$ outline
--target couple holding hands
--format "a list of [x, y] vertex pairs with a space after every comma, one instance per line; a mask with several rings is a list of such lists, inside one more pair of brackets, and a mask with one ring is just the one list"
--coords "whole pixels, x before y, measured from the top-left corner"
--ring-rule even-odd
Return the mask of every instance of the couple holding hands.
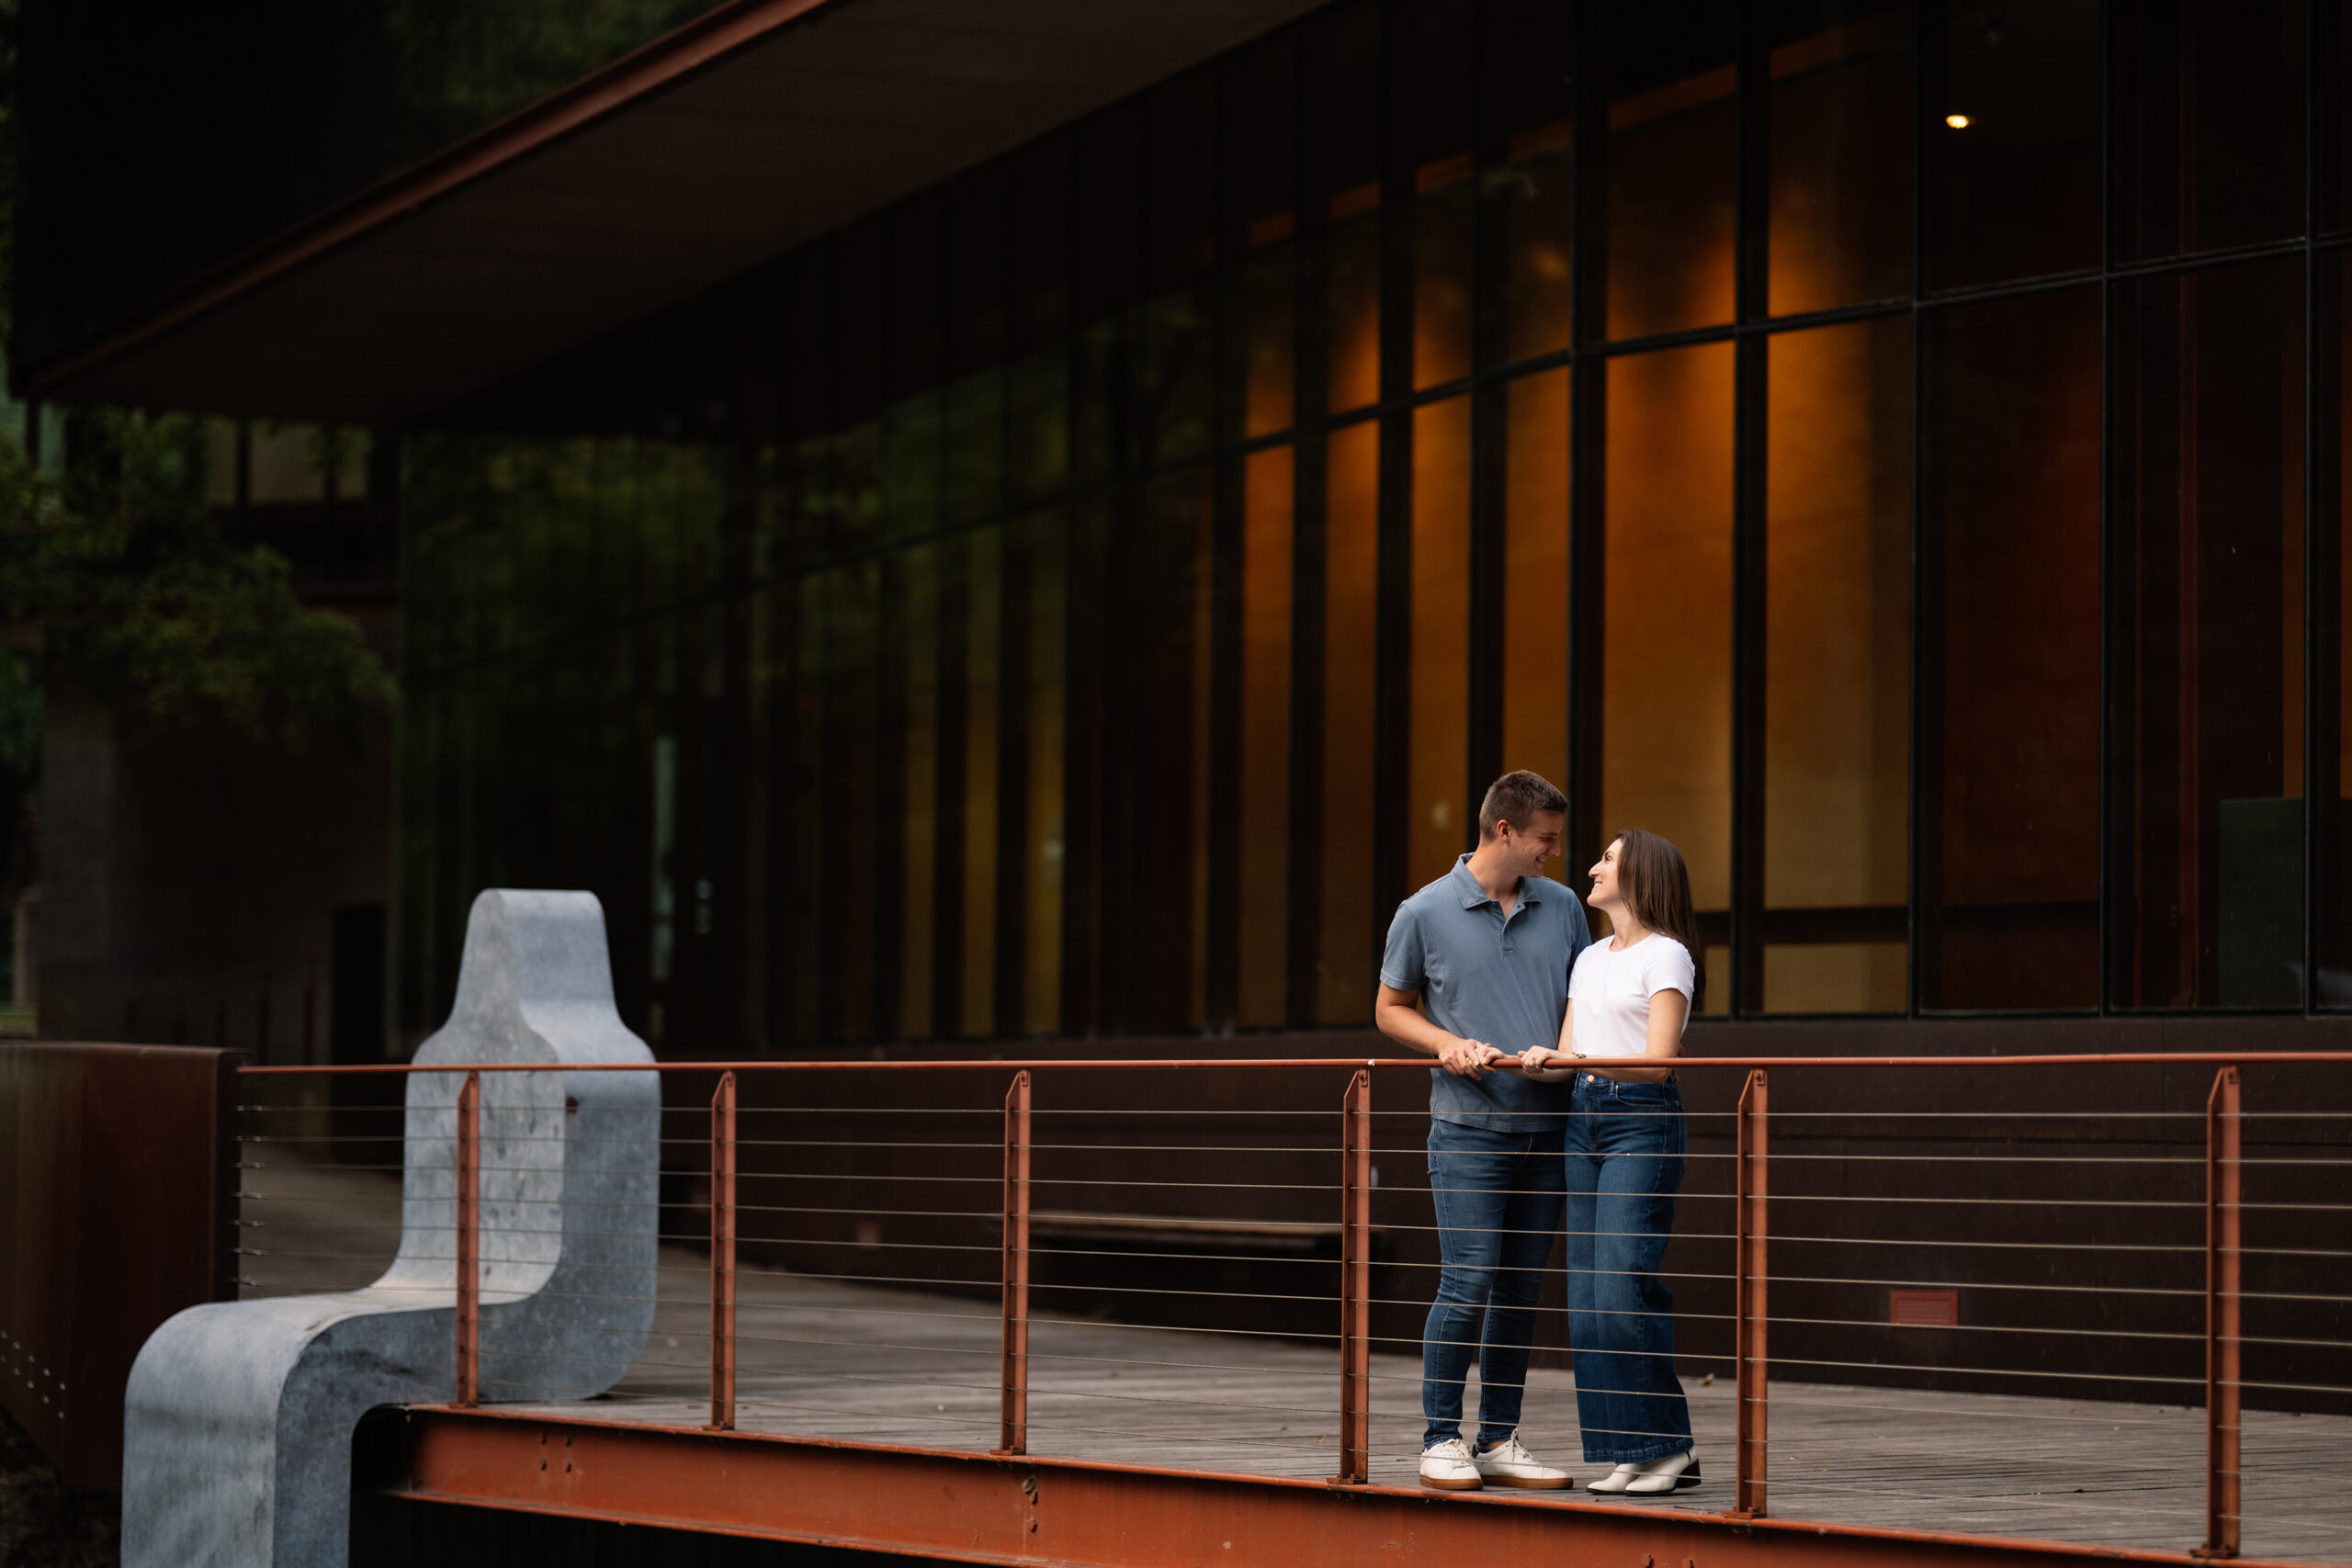
[[[1618, 835], [1591, 868], [1589, 899], [1541, 874], [1560, 850], [1566, 800], [1546, 779], [1521, 770], [1497, 780], [1481, 803], [1477, 848], [1401, 904], [1387, 936], [1375, 1017], [1384, 1034], [1435, 1058], [1428, 1159], [1442, 1269], [1424, 1336], [1422, 1485], [1442, 1489], [1566, 1489], [1572, 1478], [1532, 1456], [1517, 1437], [1543, 1273], [1564, 1225], [1569, 1331], [1585, 1460], [1615, 1467], [1586, 1488], [1594, 1494], [1664, 1495], [1700, 1483], [1687, 1404], [1673, 1367], [1672, 1295], [1657, 1276], [1684, 1168], [1686, 1122], [1672, 1065], [1703, 976], [1688, 872], [1673, 843], [1638, 829]], [[1465, 1379], [1474, 1356], [1480, 1366], [1480, 1422], [1474, 1440], [1462, 1437]], [[1585, 903], [1609, 916], [1611, 937], [1592, 940]]]

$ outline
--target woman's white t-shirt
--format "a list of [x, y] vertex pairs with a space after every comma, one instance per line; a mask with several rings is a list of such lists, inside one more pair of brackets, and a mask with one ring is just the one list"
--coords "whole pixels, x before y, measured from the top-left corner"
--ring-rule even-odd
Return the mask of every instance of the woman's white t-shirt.
[[1652, 997], [1660, 990], [1679, 990], [1688, 1000], [1694, 996], [1695, 972], [1692, 958], [1682, 943], [1661, 932], [1653, 931], [1622, 950], [1612, 951], [1610, 939], [1593, 942], [1579, 953], [1571, 969], [1569, 987], [1573, 1051], [1588, 1056], [1629, 1056], [1645, 1055]]

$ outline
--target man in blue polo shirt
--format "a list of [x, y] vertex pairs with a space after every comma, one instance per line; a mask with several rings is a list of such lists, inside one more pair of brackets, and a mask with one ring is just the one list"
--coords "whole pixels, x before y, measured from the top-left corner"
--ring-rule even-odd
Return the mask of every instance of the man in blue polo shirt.
[[[1566, 1085], [1533, 1082], [1491, 1066], [1498, 1057], [1556, 1043], [1566, 1006], [1570, 964], [1591, 939], [1584, 906], [1572, 889], [1540, 874], [1560, 850], [1566, 800], [1542, 776], [1521, 770], [1490, 785], [1480, 810], [1478, 847], [1400, 905], [1387, 937], [1374, 1018], [1385, 1035], [1433, 1056], [1429, 1165], [1443, 1268], [1424, 1337], [1422, 1485], [1442, 1489], [1565, 1489], [1569, 1474], [1539, 1462], [1516, 1438], [1542, 1280], [1564, 1214]], [[1467, 1367], [1480, 1349], [1481, 1419], [1475, 1446], [1460, 1434]]]

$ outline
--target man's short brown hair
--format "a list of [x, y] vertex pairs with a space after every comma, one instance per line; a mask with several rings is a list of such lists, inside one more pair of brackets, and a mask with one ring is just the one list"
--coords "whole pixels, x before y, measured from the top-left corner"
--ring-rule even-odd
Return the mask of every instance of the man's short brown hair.
[[1487, 789], [1479, 811], [1478, 825], [1481, 842], [1493, 839], [1498, 822], [1508, 821], [1518, 830], [1526, 830], [1540, 813], [1565, 813], [1567, 804], [1563, 793], [1540, 774], [1521, 769], [1502, 775]]

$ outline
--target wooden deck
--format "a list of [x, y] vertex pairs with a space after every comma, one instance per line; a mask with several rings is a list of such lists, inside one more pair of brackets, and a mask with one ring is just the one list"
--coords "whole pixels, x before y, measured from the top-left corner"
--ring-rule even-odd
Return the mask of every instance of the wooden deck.
[[[1770, 1394], [1770, 1508], [1776, 1517], [2182, 1551], [2203, 1538], [2202, 1410], [1782, 1382]], [[1030, 1451], [1043, 1455], [1295, 1477], [1328, 1477], [1336, 1466], [1337, 1351], [1249, 1337], [1041, 1315], [1033, 1325]], [[986, 1450], [998, 1441], [998, 1322], [993, 1304], [778, 1274], [743, 1273], [739, 1311], [739, 1428], [952, 1449]], [[2254, 1413], [2245, 1420], [2245, 1554], [2330, 1563], [2352, 1560], [2352, 1419]], [[695, 1425], [708, 1421], [707, 1263], [681, 1248], [664, 1256], [664, 1300], [646, 1360], [611, 1394], [572, 1408], [598, 1417]], [[1420, 1429], [1419, 1358], [1374, 1357], [1373, 1480], [1412, 1485]], [[1572, 1377], [1539, 1369], [1531, 1377], [1521, 1436], [1536, 1451], [1588, 1481], [1607, 1467], [1581, 1461]], [[1730, 1501], [1733, 1404], [1727, 1381], [1687, 1389], [1707, 1483], [1656, 1506], [1721, 1511]]]
[[[1775, 1517], [2181, 1551], [2202, 1540], [2204, 1427], [2201, 1409], [1781, 1382], [1770, 1391], [1770, 1508]], [[1039, 1314], [1034, 1325], [1030, 1451], [1133, 1464], [1296, 1477], [1328, 1477], [1337, 1465], [1337, 1349], [1230, 1334], [1146, 1328], [1084, 1317]], [[747, 1269], [740, 1278], [739, 1428], [956, 1450], [987, 1450], [998, 1441], [998, 1323], [994, 1303]], [[2352, 1563], [2352, 1418], [2252, 1413], [2245, 1418], [2244, 1551], [2250, 1557]], [[397, 1202], [386, 1213], [384, 1177], [328, 1168], [249, 1180], [248, 1189], [347, 1198], [311, 1236], [277, 1208], [274, 1258], [254, 1259], [253, 1294], [351, 1288], [372, 1279], [397, 1239]], [[695, 1427], [708, 1421], [708, 1262], [694, 1248], [664, 1247], [655, 1335], [640, 1365], [609, 1395], [546, 1412]], [[1418, 1356], [1383, 1355], [1373, 1358], [1373, 1480], [1412, 1485], [1420, 1427]], [[1730, 1506], [1733, 1406], [1727, 1382], [1688, 1386], [1706, 1484], [1653, 1506], [1715, 1511]], [[1532, 1375], [1521, 1437], [1540, 1454], [1588, 1481], [1602, 1468], [1580, 1458], [1572, 1378], [1540, 1369]]]

